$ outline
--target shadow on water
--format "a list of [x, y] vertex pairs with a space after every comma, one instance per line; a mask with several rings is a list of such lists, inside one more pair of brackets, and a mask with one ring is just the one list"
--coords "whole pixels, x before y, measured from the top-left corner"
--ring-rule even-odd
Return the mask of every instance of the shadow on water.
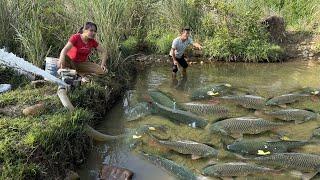
[[[127, 100], [126, 104], [134, 105], [141, 101], [141, 96], [145, 95], [148, 89], [157, 88], [174, 98], [177, 103], [190, 102], [190, 94], [194, 89], [215, 83], [222, 82], [230, 84], [234, 87], [239, 87], [246, 88], [252, 95], [256, 95], [268, 98], [298, 90], [304, 87], [320, 88], [320, 65], [313, 61], [295, 61], [295, 62], [271, 64], [217, 63], [192, 66], [188, 69], [188, 78], [181, 78], [179, 73], [175, 82], [171, 78], [170, 67], [165, 66], [161, 67], [153, 67], [144, 74], [138, 75], [136, 84], [131, 94]], [[79, 171], [80, 176], [86, 179], [98, 172], [103, 164], [109, 164], [127, 168], [131, 170], [135, 173], [134, 179], [144, 180], [151, 179], [174, 179], [171, 175], [138, 156], [136, 151], [143, 151], [159, 155], [172, 160], [184, 166], [197, 173], [208, 163], [209, 159], [193, 160], [187, 155], [181, 155], [158, 146], [152, 142], [148, 136], [144, 137], [140, 139], [141, 143], [137, 145], [135, 150], [130, 149], [128, 141], [124, 140], [113, 142], [95, 144], [95, 148], [91, 153], [89, 160]], [[150, 124], [165, 125], [168, 129], [167, 133], [163, 136], [176, 140], [191, 140], [200, 142], [210, 144], [221, 151], [221, 157], [218, 157], [220, 162], [240, 161], [223, 149], [223, 145], [221, 141], [220, 136], [208, 133], [207, 130], [191, 128], [185, 125], [178, 125], [173, 123], [162, 117], [149, 115], [130, 122], [127, 121], [124, 112], [125, 107], [120, 101], [110, 112], [105, 119], [105, 121], [99, 125], [97, 129], [108, 134], [117, 134], [124, 133], [126, 128], [134, 129], [141, 127], [145, 124]], [[290, 139], [302, 140], [309, 139], [312, 134], [313, 129], [320, 126], [320, 121], [316, 120], [300, 124], [288, 123], [285, 127], [281, 129]], [[305, 109], [306, 108], [319, 111], [320, 103], [320, 98], [317, 97], [313, 100], [307, 100], [288, 105], [288, 107]], [[236, 116], [253, 115], [253, 111], [242, 108], [231, 103], [225, 104], [232, 112], [232, 116]], [[286, 173], [273, 176], [265, 175], [249, 176], [254, 179], [264, 178], [262, 179], [280, 179], [295, 178], [290, 175]], [[294, 151], [320, 154], [320, 147], [315, 145], [310, 145]], [[274, 134], [270, 133], [262, 133], [264, 134], [245, 136], [245, 138], [254, 138], [267, 139], [274, 138]], [[211, 121], [216, 117], [206, 115], [205, 118]], [[269, 109], [280, 109], [277, 107], [273, 107]]]

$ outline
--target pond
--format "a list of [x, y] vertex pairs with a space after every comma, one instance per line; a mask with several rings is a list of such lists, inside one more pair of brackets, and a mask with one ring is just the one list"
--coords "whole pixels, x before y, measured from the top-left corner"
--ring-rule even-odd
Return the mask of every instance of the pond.
[[[237, 89], [242, 89], [241, 93], [259, 96], [263, 97], [267, 99], [284, 94], [301, 90], [306, 87], [319, 88], [320, 84], [320, 65], [314, 61], [294, 61], [292, 62], [268, 64], [266, 63], [253, 64], [239, 63], [223, 63], [201, 64], [191, 65], [188, 69], [188, 75], [187, 79], [183, 78], [178, 74], [177, 81], [173, 81], [171, 77], [170, 65], [155, 66], [138, 75], [136, 82], [132, 89], [124, 96], [123, 101], [119, 102], [109, 113], [101, 124], [95, 129], [107, 134], [115, 134], [128, 133], [128, 129], [136, 129], [146, 124], [153, 126], [162, 125], [166, 128], [166, 132], [156, 132], [156, 137], [163, 139], [178, 140], [190, 140], [207, 144], [219, 150], [219, 157], [209, 158], [203, 158], [196, 160], [192, 160], [189, 155], [184, 155], [169, 150], [154, 142], [150, 136], [145, 134], [137, 137], [129, 136], [134, 142], [139, 142], [132, 147], [131, 141], [126, 138], [114, 142], [100, 143], [95, 143], [94, 148], [91, 153], [88, 161], [79, 171], [79, 175], [84, 179], [95, 179], [100, 171], [102, 164], [111, 164], [129, 169], [135, 173], [133, 179], [146, 180], [151, 179], [155, 180], [159, 179], [176, 179], [171, 174], [156, 166], [142, 157], [139, 152], [143, 152], [160, 156], [171, 160], [197, 174], [210, 162], [238, 162], [243, 161], [225, 149], [225, 145], [235, 140], [231, 138], [224, 139], [221, 135], [213, 133], [209, 133], [208, 129], [193, 128], [187, 125], [173, 123], [168, 119], [157, 114], [147, 115], [135, 120], [129, 120], [128, 116], [125, 112], [128, 110], [128, 106], [133, 106], [144, 100], [148, 99], [148, 89], [157, 89], [171, 97], [179, 104], [191, 102], [190, 96], [195, 89], [217, 83], [224, 83], [229, 84]], [[312, 136], [313, 130], [320, 125], [319, 120], [312, 120], [299, 124], [292, 122], [286, 122], [272, 118], [256, 111], [244, 108], [231, 102], [226, 102], [213, 99], [197, 101], [203, 103], [215, 103], [227, 107], [230, 111], [231, 117], [250, 116], [260, 116], [271, 121], [286, 123], [278, 131], [291, 140], [307, 140]], [[320, 107], [320, 99], [317, 95], [294, 103], [288, 104], [286, 108], [310, 109], [318, 112]], [[278, 173], [270, 175], [249, 175], [253, 179], [258, 178], [273, 179], [300, 178], [287, 170], [282, 173]], [[277, 132], [271, 132], [267, 132], [254, 135], [244, 135], [243, 139], [277, 140], [278, 136]], [[311, 144], [292, 150], [295, 152], [311, 153], [320, 155], [320, 150], [319, 145]], [[212, 123], [220, 119], [215, 115], [198, 115]], [[285, 107], [271, 106], [273, 107], [267, 107], [267, 111], [282, 109]]]

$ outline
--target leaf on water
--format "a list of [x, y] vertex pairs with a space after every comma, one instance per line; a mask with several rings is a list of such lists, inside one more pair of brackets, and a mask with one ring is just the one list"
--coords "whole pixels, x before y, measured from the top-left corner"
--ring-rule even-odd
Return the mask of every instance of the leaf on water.
[[289, 141], [291, 139], [286, 136], [283, 136], [279, 139], [286, 141]]
[[143, 137], [141, 136], [133, 135], [133, 139], [137, 139]]
[[270, 151], [258, 150], [257, 154], [260, 155], [268, 155], [272, 153]]
[[211, 96], [215, 96], [220, 94], [217, 92], [209, 91], [208, 90], [207, 95]]
[[155, 131], [156, 129], [153, 127], [148, 127], [149, 130]]

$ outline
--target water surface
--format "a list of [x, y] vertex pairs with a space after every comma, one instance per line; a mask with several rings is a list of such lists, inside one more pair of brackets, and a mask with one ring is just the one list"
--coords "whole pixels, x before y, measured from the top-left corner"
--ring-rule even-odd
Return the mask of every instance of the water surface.
[[[174, 98], [177, 103], [190, 102], [190, 94], [195, 89], [207, 85], [221, 82], [228, 83], [235, 87], [243, 88], [247, 89], [250, 94], [269, 98], [299, 90], [304, 87], [311, 87], [315, 88], [320, 87], [320, 65], [314, 61], [297, 61], [293, 62], [272, 64], [219, 63], [199, 65], [191, 65], [188, 69], [188, 75], [187, 79], [181, 78], [179, 73], [176, 81], [172, 81], [171, 76], [170, 65], [159, 66], [153, 67], [138, 75], [136, 83], [133, 89], [127, 93], [123, 101], [118, 103], [112, 110], [101, 124], [96, 128], [102, 132], [110, 134], [117, 134], [124, 133], [126, 128], [134, 129], [140, 127], [145, 124], [150, 124], [165, 125], [168, 129], [167, 134], [159, 134], [165, 138], [191, 140], [213, 145], [222, 152], [216, 161], [224, 162], [239, 161], [237, 158], [223, 149], [224, 145], [219, 135], [211, 134], [206, 130], [200, 129], [194, 129], [184, 125], [178, 125], [171, 122], [167, 119], [157, 116], [147, 116], [134, 121], [127, 122], [124, 112], [127, 105], [133, 106], [145, 98], [147, 90], [157, 88]], [[80, 176], [84, 179], [94, 179], [95, 173], [99, 172], [102, 164], [109, 164], [131, 169], [135, 174], [134, 179], [145, 180], [170, 179], [174, 179], [171, 175], [141, 158], [136, 151], [143, 151], [165, 157], [187, 167], [197, 174], [211, 159], [191, 160], [189, 156], [176, 153], [160, 147], [154, 143], [146, 135], [138, 139], [142, 141], [134, 150], [130, 150], [129, 143], [125, 140], [121, 140], [114, 142], [95, 144], [95, 148], [91, 153], [88, 161], [79, 172]], [[281, 131], [285, 133], [290, 139], [299, 140], [309, 139], [313, 130], [320, 125], [319, 120], [315, 120], [300, 124], [288, 123]], [[320, 107], [319, 97], [315, 97], [289, 105], [288, 107], [305, 109], [306, 108], [319, 111]], [[223, 103], [223, 105], [229, 107], [233, 116], [253, 115], [254, 112], [235, 105], [230, 103]], [[259, 178], [272, 179], [276, 178], [278, 179], [297, 178], [287, 172], [270, 176], [249, 176], [253, 179]], [[320, 147], [315, 145], [310, 145], [294, 151], [320, 154]], [[258, 135], [245, 136], [245, 138], [249, 138], [272, 139], [276, 138], [275, 133], [265, 133]], [[215, 116], [203, 116], [210, 121], [214, 121]], [[279, 107], [274, 107], [270, 109], [279, 109]], [[201, 101], [205, 103], [209, 101]], [[264, 118], [274, 120], [267, 117]]]

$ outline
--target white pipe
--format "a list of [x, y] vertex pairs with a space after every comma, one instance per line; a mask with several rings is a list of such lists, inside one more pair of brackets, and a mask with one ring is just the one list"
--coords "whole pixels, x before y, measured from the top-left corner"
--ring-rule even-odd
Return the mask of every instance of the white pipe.
[[[97, 131], [91, 127], [87, 124], [85, 126], [85, 131], [88, 136], [97, 141], [109, 141], [117, 139], [124, 137], [124, 135], [113, 136], [111, 135], [104, 134]], [[59, 98], [63, 105], [65, 107], [72, 112], [73, 111], [75, 110], [74, 106], [72, 104], [67, 95], [67, 93], [66, 89], [62, 88], [60, 89], [59, 89], [57, 93], [58, 93]]]
[[72, 112], [75, 109], [68, 97], [67, 94], [67, 93], [66, 89], [62, 88], [59, 88], [57, 93], [59, 98], [63, 105], [65, 107]]

